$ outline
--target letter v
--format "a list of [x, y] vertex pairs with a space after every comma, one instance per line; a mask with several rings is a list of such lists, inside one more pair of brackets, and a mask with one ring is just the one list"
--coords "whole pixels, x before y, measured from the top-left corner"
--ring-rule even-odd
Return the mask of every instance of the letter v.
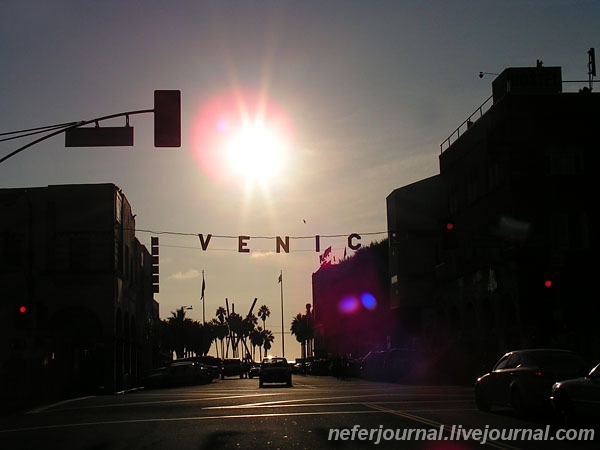
[[207, 234], [207, 237], [205, 242], [203, 234], [198, 234], [203, 251], [206, 251], [208, 247], [210, 241], [212, 237], [212, 234]]

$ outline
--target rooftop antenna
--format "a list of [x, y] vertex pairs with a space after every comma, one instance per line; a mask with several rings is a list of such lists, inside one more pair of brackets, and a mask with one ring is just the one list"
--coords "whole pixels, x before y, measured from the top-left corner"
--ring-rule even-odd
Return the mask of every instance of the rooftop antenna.
[[596, 75], [595, 51], [595, 49], [594, 48], [590, 48], [587, 53], [588, 53], [588, 69], [589, 89], [591, 93], [593, 86], [593, 79]]

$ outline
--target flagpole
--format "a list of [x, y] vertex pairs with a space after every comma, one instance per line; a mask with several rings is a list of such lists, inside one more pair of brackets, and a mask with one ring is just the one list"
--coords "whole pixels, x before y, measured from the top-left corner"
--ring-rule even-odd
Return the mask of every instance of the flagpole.
[[281, 325], [282, 347], [282, 357], [285, 357], [284, 340], [285, 339], [284, 332], [284, 320], [283, 299], [283, 284], [282, 271], [280, 271], [280, 275], [279, 279], [280, 283], [281, 303]]
[[205, 287], [204, 270], [202, 270], [202, 293], [201, 298], [202, 296], [203, 315], [203, 324], [206, 324], [205, 317]]

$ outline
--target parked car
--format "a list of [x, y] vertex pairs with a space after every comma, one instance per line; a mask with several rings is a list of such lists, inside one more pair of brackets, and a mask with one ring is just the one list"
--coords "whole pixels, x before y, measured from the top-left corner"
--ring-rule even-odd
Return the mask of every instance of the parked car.
[[360, 371], [361, 377], [370, 380], [380, 380], [384, 379], [385, 372], [384, 369], [384, 364], [386, 356], [386, 351], [374, 351], [368, 353], [362, 358]]
[[395, 348], [390, 350], [386, 353], [383, 370], [384, 370], [383, 378], [389, 381], [406, 381], [410, 378], [411, 374], [415, 372], [417, 363], [417, 352], [411, 349], [399, 348]]
[[285, 383], [288, 387], [292, 387], [292, 376], [291, 369], [286, 359], [286, 358], [281, 357], [264, 358], [260, 366], [259, 379], [259, 387], [263, 387], [265, 383]]
[[248, 371], [248, 376], [251, 380], [252, 379], [256, 376], [259, 376], [260, 370], [260, 365], [258, 364], [252, 363], [249, 370]]
[[475, 399], [478, 408], [483, 411], [489, 411], [493, 405], [502, 405], [511, 407], [519, 413], [538, 407], [547, 405], [549, 401], [553, 384], [557, 381], [580, 376], [585, 373], [586, 363], [582, 357], [570, 351], [557, 349], [529, 349], [514, 351], [507, 353], [501, 357], [494, 367], [492, 371], [478, 378], [475, 384]]
[[551, 399], [552, 404], [556, 411], [565, 418], [568, 422], [572, 421], [587, 420], [591, 419], [596, 421], [600, 419], [600, 364], [597, 364], [586, 376], [558, 382], [553, 385]]
[[201, 365], [210, 373], [212, 379], [219, 378], [221, 371], [221, 359], [211, 356], [197, 356], [195, 357], [190, 357], [176, 360], [177, 362], [186, 361], [191, 361]]
[[180, 362], [174, 361], [169, 367], [169, 385], [183, 385], [204, 384], [208, 383], [212, 380], [212, 376], [209, 371], [201, 364], [190, 361], [184, 361]]
[[177, 361], [177, 360], [166, 367], [154, 369], [146, 379], [146, 386], [149, 388], [155, 388], [181, 386], [200, 384], [206, 384], [211, 382], [212, 378], [211, 372], [201, 364], [191, 361]]
[[240, 379], [244, 377], [245, 372], [245, 368], [243, 363], [241, 359], [235, 358], [228, 358], [222, 360], [221, 367], [221, 379], [224, 379], [226, 377], [239, 376]]

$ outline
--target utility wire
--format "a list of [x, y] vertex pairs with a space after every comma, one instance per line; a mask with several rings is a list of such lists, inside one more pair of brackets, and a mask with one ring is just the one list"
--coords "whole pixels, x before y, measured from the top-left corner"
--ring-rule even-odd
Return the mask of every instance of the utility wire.
[[[129, 231], [134, 231], [144, 233], [149, 233], [159, 235], [189, 236], [197, 237], [200, 234], [196, 233], [177, 232], [169, 231], [162, 231], [143, 229], [133, 229]], [[345, 237], [352, 233], [343, 233], [345, 234], [340, 234], [318, 235], [323, 238], [328, 238]], [[377, 232], [365, 232], [359, 233], [361, 236], [387, 234], [389, 231], [381, 231]], [[298, 240], [301, 239], [315, 239], [315, 235], [311, 235], [309, 236], [289, 236], [290, 239]], [[236, 239], [240, 236], [228, 235], [217, 235], [213, 234], [212, 237], [217, 238]], [[277, 236], [248, 236], [252, 239], [267, 239], [271, 240], [277, 238]]]
[[0, 136], [11, 136], [4, 138], [0, 139], [0, 142], [17, 139], [54, 130], [71, 126], [78, 122], [69, 122], [71, 123], [66, 123], [47, 126], [43, 127], [39, 127], [22, 130], [7, 132], [0, 133]]

